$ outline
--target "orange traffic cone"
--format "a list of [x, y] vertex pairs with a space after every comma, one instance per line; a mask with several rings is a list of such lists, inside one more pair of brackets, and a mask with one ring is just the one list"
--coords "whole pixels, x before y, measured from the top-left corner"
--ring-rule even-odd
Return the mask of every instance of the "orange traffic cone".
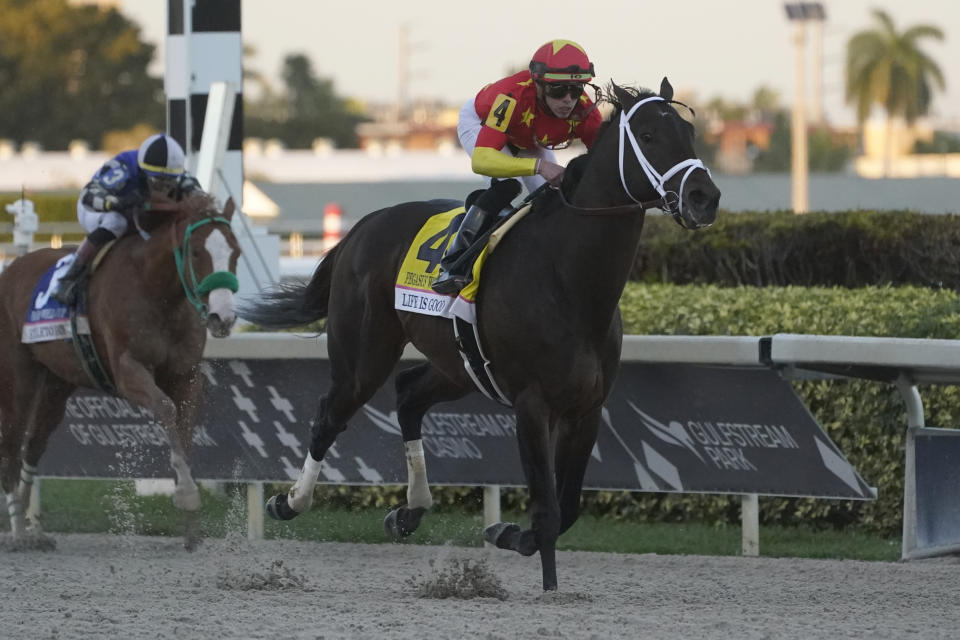
[[335, 203], [328, 203], [324, 209], [322, 249], [327, 250], [333, 247], [342, 237], [342, 212], [340, 206]]

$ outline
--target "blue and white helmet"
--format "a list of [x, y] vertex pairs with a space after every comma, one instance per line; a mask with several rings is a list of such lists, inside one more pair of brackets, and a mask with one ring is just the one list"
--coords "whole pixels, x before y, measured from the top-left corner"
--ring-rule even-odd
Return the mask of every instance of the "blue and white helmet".
[[181, 146], [171, 136], [164, 134], [155, 134], [146, 139], [139, 148], [138, 157], [138, 165], [147, 175], [159, 178], [177, 177], [183, 173], [185, 162], [185, 155]]

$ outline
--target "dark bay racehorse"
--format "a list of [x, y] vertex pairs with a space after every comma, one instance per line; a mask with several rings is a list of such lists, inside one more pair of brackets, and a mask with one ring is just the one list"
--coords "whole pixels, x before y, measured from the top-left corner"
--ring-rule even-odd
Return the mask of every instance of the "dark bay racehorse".
[[[88, 317], [98, 356], [120, 396], [148, 409], [165, 431], [171, 447], [170, 461], [177, 480], [173, 503], [185, 513], [187, 547], [191, 549], [198, 539], [195, 518], [201, 500], [188, 464], [197, 409], [202, 387], [200, 364], [208, 329], [216, 337], [228, 336], [236, 319], [233, 294], [237, 290], [236, 265], [240, 250], [229, 223], [235, 207], [230, 199], [222, 212], [211, 197], [202, 194], [188, 198], [172, 209], [153, 213], [142, 221], [151, 229], [148, 241], [134, 235], [123, 237], [108, 252], [92, 278], [88, 292]], [[46, 270], [66, 254], [68, 250], [40, 249], [17, 259], [0, 274], [0, 415], [0, 478], [7, 502], [14, 539], [24, 536], [30, 489], [49, 437], [63, 418], [68, 397], [78, 386], [94, 387], [71, 343], [63, 340], [23, 345], [21, 336], [35, 284]]]
[[[601, 418], [601, 411], [619, 368], [622, 333], [618, 304], [636, 254], [647, 205], [667, 210], [687, 229], [710, 225], [716, 217], [720, 193], [694, 152], [694, 129], [671, 105], [673, 89], [664, 78], [659, 95], [612, 86], [615, 111], [589, 153], [568, 167], [563, 192], [553, 191], [536, 201], [530, 214], [518, 222], [486, 260], [477, 303], [479, 334], [499, 386], [516, 410], [520, 455], [530, 494], [531, 529], [523, 530], [513, 523], [496, 523], [485, 530], [486, 540], [528, 556], [540, 551], [544, 589], [557, 589], [555, 553], [557, 539], [578, 517], [582, 482]], [[449, 200], [400, 204], [365, 216], [321, 262], [309, 284], [286, 286], [238, 313], [267, 328], [301, 326], [325, 316], [332, 381], [313, 422], [311, 446], [303, 470], [288, 494], [270, 498], [268, 513], [284, 520], [310, 509], [323, 456], [353, 415], [388, 378], [408, 341], [428, 358], [428, 362], [401, 372], [396, 378], [397, 408], [409, 471], [408, 504], [389, 514], [386, 525], [397, 536], [411, 533], [432, 501], [427, 483], [421, 437], [421, 420], [433, 404], [457, 399], [475, 389], [454, 343], [450, 320], [394, 310], [394, 285], [407, 248], [428, 217], [450, 208]]]

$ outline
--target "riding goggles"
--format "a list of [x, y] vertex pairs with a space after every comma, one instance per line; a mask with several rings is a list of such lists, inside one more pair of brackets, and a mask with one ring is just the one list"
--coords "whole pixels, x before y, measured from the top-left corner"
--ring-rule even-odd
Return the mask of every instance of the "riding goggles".
[[171, 195], [176, 188], [178, 183], [178, 177], [174, 176], [166, 176], [162, 177], [149, 175], [147, 177], [147, 183], [151, 193], [161, 195]]
[[544, 83], [544, 92], [547, 97], [554, 99], [562, 99], [568, 94], [574, 99], [579, 99], [585, 89], [583, 83]]

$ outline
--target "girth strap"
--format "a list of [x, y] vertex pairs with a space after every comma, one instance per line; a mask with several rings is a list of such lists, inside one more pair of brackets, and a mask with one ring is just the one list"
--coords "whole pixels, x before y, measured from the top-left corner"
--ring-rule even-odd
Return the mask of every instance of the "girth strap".
[[97, 352], [93, 339], [92, 332], [82, 333], [78, 330], [78, 317], [81, 310], [87, 310], [87, 290], [85, 286], [81, 286], [78, 291], [76, 302], [70, 309], [70, 319], [71, 335], [75, 351], [85, 372], [90, 380], [101, 390], [110, 393], [117, 393], [115, 385], [103, 366]]
[[507, 407], [512, 407], [511, 403], [502, 392], [494, 379], [490, 362], [480, 345], [479, 336], [475, 326], [459, 317], [453, 316], [453, 325], [455, 341], [464, 362], [464, 367], [479, 391], [489, 398]]

